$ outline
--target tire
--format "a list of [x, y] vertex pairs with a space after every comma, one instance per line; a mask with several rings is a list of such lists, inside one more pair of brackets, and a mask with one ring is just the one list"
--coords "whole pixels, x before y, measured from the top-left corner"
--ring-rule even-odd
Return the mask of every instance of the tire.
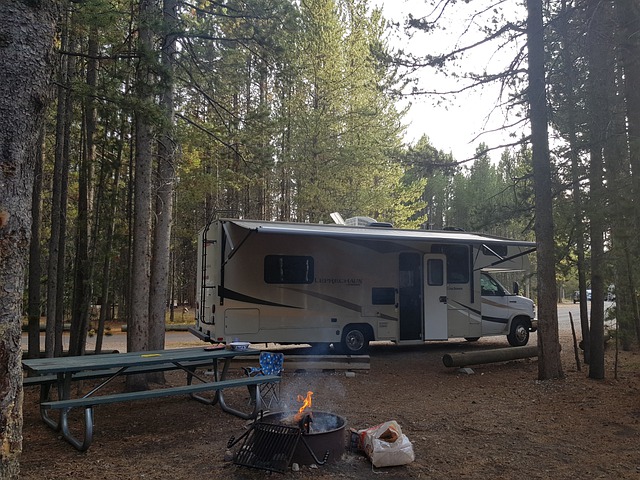
[[474, 342], [478, 341], [480, 337], [465, 337], [465, 340], [468, 342]]
[[349, 325], [343, 330], [342, 339], [339, 346], [339, 353], [347, 355], [362, 355], [368, 353], [370, 337], [368, 331], [363, 327], [355, 325]]
[[511, 333], [506, 336], [510, 345], [515, 347], [520, 346], [524, 346], [528, 343], [530, 335], [529, 330], [529, 323], [528, 319], [520, 317], [513, 320], [511, 328]]

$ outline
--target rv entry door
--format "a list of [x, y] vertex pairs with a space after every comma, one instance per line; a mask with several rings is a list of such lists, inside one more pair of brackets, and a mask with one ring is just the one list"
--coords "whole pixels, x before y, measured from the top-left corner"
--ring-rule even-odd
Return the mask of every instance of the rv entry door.
[[426, 254], [424, 257], [424, 292], [423, 296], [424, 300], [424, 324], [425, 340], [446, 340], [448, 336], [447, 297], [446, 262], [446, 256], [442, 254]]
[[399, 260], [399, 341], [420, 341], [423, 339], [422, 324], [422, 306], [423, 302], [422, 295], [422, 262], [421, 255], [417, 253], [400, 253]]

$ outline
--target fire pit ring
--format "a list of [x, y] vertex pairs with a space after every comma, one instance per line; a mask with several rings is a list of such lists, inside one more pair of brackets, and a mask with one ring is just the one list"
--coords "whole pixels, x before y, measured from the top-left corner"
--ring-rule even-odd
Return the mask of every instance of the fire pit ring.
[[[312, 421], [309, 432], [302, 431], [302, 441], [298, 442], [290, 462], [302, 465], [310, 465], [316, 463], [315, 457], [321, 459], [327, 455], [326, 461], [332, 463], [338, 461], [346, 451], [346, 420], [341, 416], [327, 412], [319, 411], [313, 411], [311, 415]], [[289, 420], [294, 414], [290, 412], [271, 412], [263, 415], [261, 422], [278, 425], [290, 424]], [[313, 456], [309, 451], [313, 452]]]

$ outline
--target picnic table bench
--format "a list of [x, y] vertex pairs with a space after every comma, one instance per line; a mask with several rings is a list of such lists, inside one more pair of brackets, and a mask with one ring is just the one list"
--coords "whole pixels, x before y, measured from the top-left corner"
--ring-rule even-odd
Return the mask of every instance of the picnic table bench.
[[[201, 348], [182, 349], [98, 355], [87, 357], [64, 357], [23, 360], [23, 365], [33, 376], [25, 377], [25, 386], [40, 385], [40, 411], [43, 421], [53, 429], [62, 433], [62, 437], [80, 451], [87, 451], [93, 440], [94, 406], [131, 401], [140, 401], [176, 395], [189, 395], [200, 402], [211, 405], [220, 404], [222, 410], [245, 419], [255, 418], [262, 407], [258, 386], [266, 381], [275, 382], [281, 381], [279, 376], [252, 378], [247, 377], [231, 379], [226, 378], [231, 359], [237, 356], [257, 354], [255, 350], [236, 351], [223, 349], [208, 351]], [[187, 375], [187, 385], [128, 392], [98, 394], [103, 387], [119, 376], [170, 370], [183, 369]], [[223, 393], [225, 389], [255, 385], [256, 393], [251, 389], [253, 409], [250, 413], [241, 411], [227, 405]], [[97, 378], [107, 378], [82, 397], [71, 398], [71, 381]], [[69, 429], [69, 411], [74, 408], [84, 408], [84, 433], [82, 438], [77, 438]], [[196, 367], [209, 366], [213, 369], [213, 380], [206, 379], [195, 373]], [[55, 401], [50, 398], [51, 388], [55, 383], [59, 397]], [[202, 397], [202, 392], [215, 392], [213, 399]], [[52, 409], [59, 413], [59, 419], [53, 419], [49, 413]], [[218, 362], [224, 360], [222, 372], [218, 370]], [[192, 378], [198, 379], [201, 383], [192, 384]]]

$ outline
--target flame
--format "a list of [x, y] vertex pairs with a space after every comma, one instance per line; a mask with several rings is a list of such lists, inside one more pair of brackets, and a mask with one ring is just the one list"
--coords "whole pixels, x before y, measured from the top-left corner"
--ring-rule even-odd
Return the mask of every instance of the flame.
[[302, 405], [298, 411], [298, 413], [295, 417], [296, 421], [300, 419], [302, 416], [305, 409], [310, 408], [312, 405], [312, 397], [313, 393], [312, 391], [308, 391], [306, 397], [301, 396], [303, 395], [298, 395], [297, 397], [297, 401], [302, 403]]

